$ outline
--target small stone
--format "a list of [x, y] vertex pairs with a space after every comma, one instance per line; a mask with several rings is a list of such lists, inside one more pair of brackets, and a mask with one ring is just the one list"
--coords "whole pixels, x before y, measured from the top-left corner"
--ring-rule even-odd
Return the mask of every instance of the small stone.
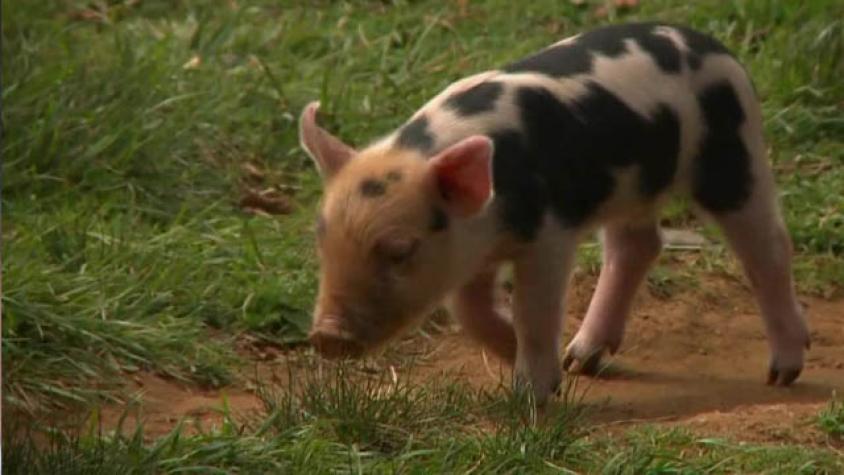
[[662, 237], [665, 247], [669, 249], [676, 249], [693, 250], [702, 248], [708, 244], [708, 240], [701, 234], [691, 230], [666, 228], [661, 231]]

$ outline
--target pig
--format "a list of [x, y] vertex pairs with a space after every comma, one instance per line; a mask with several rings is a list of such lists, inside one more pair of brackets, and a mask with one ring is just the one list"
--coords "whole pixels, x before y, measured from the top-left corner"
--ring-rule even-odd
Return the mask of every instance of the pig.
[[[445, 300], [466, 333], [513, 366], [514, 386], [531, 391], [536, 402], [542, 405], [559, 387], [564, 369], [594, 375], [604, 354], [618, 351], [635, 292], [662, 248], [657, 212], [670, 196], [687, 196], [699, 213], [719, 226], [751, 282], [769, 341], [768, 384], [789, 385], [800, 375], [809, 341], [808, 328], [795, 293], [791, 267], [792, 245], [781, 218], [773, 174], [766, 158], [760, 107], [748, 74], [726, 47], [711, 37], [683, 26], [654, 23], [609, 25], [559, 41], [526, 58], [457, 81], [426, 103], [396, 130], [357, 150], [317, 125], [318, 101], [307, 104], [300, 117], [300, 144], [317, 166], [325, 185], [315, 228], [321, 278], [309, 341], [326, 357], [358, 357], [373, 351], [421, 320], [431, 309]], [[597, 230], [602, 235], [602, 270], [582, 325], [561, 356], [564, 297], [578, 242]], [[503, 263], [513, 264], [514, 291], [511, 316], [495, 306], [496, 275]]]

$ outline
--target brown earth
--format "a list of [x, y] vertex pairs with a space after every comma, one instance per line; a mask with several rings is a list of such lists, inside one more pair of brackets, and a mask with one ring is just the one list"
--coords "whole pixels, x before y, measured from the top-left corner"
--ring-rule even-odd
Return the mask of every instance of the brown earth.
[[[826, 443], [826, 438], [816, 430], [813, 420], [835, 391], [844, 394], [844, 299], [830, 300], [802, 297], [812, 331], [812, 345], [805, 370], [797, 383], [788, 388], [765, 386], [768, 350], [763, 328], [749, 290], [739, 279], [709, 276], [668, 297], [657, 298], [647, 290], [640, 291], [621, 351], [612, 358], [603, 378], [577, 378], [576, 396], [594, 409], [587, 412], [597, 430], [610, 430], [643, 422], [683, 426], [703, 435], [758, 442]], [[140, 402], [130, 409], [131, 419], [144, 419], [147, 435], [153, 437], [168, 432], [182, 417], [193, 431], [221, 424], [223, 403], [236, 414], [261, 409], [261, 402], [252, 389], [258, 379], [266, 380], [286, 373], [285, 364], [308, 349], [285, 353], [277, 349], [251, 347], [243, 352], [255, 361], [243, 384], [216, 392], [191, 388], [150, 375], [134, 379]], [[399, 373], [410, 371], [396, 355], [416, 353], [411, 379], [430, 380], [438, 377], [461, 378], [478, 387], [509, 383], [508, 369], [485, 355], [479, 346], [468, 340], [453, 326], [429, 336], [416, 336], [397, 345], [386, 358], [397, 361], [390, 369]], [[566, 339], [572, 336], [584, 315], [595, 277], [576, 277], [569, 295]], [[125, 407], [104, 408], [102, 418], [105, 427], [113, 427]]]

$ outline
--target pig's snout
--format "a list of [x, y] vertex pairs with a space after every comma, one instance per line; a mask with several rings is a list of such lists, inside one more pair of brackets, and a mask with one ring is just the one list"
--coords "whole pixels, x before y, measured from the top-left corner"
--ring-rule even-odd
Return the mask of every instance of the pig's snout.
[[364, 346], [355, 338], [353, 334], [345, 329], [342, 325], [340, 316], [327, 315], [319, 318], [309, 334], [309, 341], [323, 357], [331, 359], [357, 358], [363, 355], [364, 351]]

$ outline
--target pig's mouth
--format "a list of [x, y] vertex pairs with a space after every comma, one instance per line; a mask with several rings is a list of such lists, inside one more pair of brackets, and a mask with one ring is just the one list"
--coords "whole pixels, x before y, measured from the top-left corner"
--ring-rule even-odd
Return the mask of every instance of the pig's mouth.
[[403, 327], [379, 320], [377, 324], [371, 322], [362, 327], [367, 320], [356, 320], [355, 332], [348, 327], [342, 319], [334, 315], [323, 315], [312, 328], [308, 339], [320, 355], [329, 359], [349, 359], [362, 357], [377, 350], [401, 333]]
[[320, 330], [314, 330], [309, 336], [309, 340], [319, 354], [326, 358], [333, 359], [360, 358], [365, 352], [365, 347], [359, 342], [346, 335], [328, 332]]
[[361, 339], [360, 330], [354, 332], [347, 326], [350, 319], [347, 315], [346, 319], [334, 314], [323, 314], [316, 322], [309, 335], [309, 340], [319, 354], [328, 359], [342, 359], [359, 358], [363, 356], [371, 345]]

